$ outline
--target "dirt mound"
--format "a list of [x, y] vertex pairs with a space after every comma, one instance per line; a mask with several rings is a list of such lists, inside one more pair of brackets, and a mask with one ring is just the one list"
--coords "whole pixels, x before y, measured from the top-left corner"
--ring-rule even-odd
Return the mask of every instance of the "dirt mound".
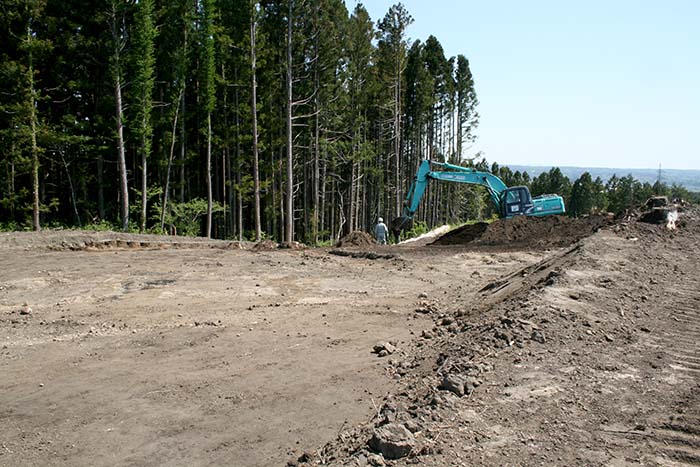
[[465, 225], [452, 230], [440, 237], [431, 244], [438, 245], [456, 245], [469, 243], [480, 237], [488, 229], [489, 224], [485, 222], [480, 222], [478, 223]]
[[362, 247], [374, 245], [376, 243], [374, 239], [368, 234], [364, 232], [360, 231], [353, 231], [341, 239], [339, 241], [336, 245], [336, 247]]
[[171, 248], [194, 249], [243, 249], [242, 242], [208, 239], [201, 237], [192, 237], [130, 233], [106, 231], [72, 230], [45, 230], [38, 232], [6, 232], [0, 233], [0, 250], [11, 249], [19, 249], [30, 250], [45, 249], [53, 251], [88, 251], [111, 250], [167, 249]]
[[578, 218], [572, 218], [564, 216], [530, 217], [520, 216], [508, 219], [501, 219], [490, 223], [480, 223], [467, 225], [453, 230], [436, 240], [432, 245], [462, 245], [466, 244], [494, 246], [499, 245], [516, 245], [520, 247], [560, 247], [570, 245], [592, 234], [602, 227], [611, 223], [610, 217], [597, 215]]
[[258, 242], [253, 246], [253, 250], [258, 251], [267, 251], [274, 250], [278, 249], [279, 245], [275, 241], [271, 240], [263, 240], [259, 242]]
[[292, 243], [283, 242], [278, 245], [279, 250], [280, 249], [284, 249], [301, 250], [305, 249], [308, 247], [303, 243], [295, 241], [290, 242]]
[[679, 208], [680, 216], [681, 221], [700, 221], [700, 206], [696, 205], [692, 205], [688, 206], [682, 206]]

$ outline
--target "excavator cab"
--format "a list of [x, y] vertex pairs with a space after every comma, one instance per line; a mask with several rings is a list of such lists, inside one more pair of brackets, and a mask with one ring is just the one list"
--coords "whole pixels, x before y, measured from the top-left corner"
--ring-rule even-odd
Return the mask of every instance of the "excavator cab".
[[534, 208], [533, 199], [527, 187], [523, 186], [509, 187], [503, 192], [502, 197], [501, 216], [507, 218], [522, 215], [531, 215]]

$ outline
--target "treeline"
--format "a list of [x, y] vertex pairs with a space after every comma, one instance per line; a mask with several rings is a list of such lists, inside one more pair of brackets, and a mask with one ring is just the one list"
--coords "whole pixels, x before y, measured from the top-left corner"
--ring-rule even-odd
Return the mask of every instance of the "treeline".
[[[399, 2], [375, 23], [360, 3], [349, 13], [343, 0], [3, 0], [0, 13], [0, 227], [19, 229], [49, 227], [96, 227], [230, 238], [293, 240], [314, 244], [336, 238], [350, 230], [369, 230], [380, 216], [389, 219], [398, 216], [415, 170], [423, 159], [471, 165], [498, 173], [508, 185], [528, 184], [534, 193], [556, 192], [564, 195], [573, 214], [617, 208], [639, 199], [649, 188], [624, 177], [606, 184], [583, 178], [571, 183], [555, 171], [534, 178], [474, 159], [469, 151], [479, 120], [474, 80], [466, 56], [447, 57], [435, 36], [409, 43], [405, 32], [413, 19]], [[427, 192], [417, 218], [431, 225], [489, 216], [493, 210], [482, 188], [435, 183]]]
[[[390, 218], [398, 214], [415, 169], [423, 158], [461, 162], [478, 124], [477, 99], [468, 60], [462, 55], [448, 59], [435, 36], [409, 44], [405, 30], [413, 20], [402, 4], [395, 5], [375, 24], [361, 3], [350, 13], [342, 0], [3, 0], [0, 10], [0, 220], [6, 227], [85, 226], [97, 224], [132, 230], [202, 235], [223, 238], [270, 238], [318, 243], [352, 230], [370, 228], [379, 216]], [[430, 200], [446, 207], [454, 189], [436, 188]]]
[[616, 214], [639, 207], [645, 203], [648, 198], [662, 195], [674, 199], [681, 200], [692, 203], [700, 203], [700, 193], [692, 192], [677, 184], [668, 185], [660, 181], [651, 184], [647, 182], [641, 182], [631, 175], [621, 176], [614, 174], [606, 181], [597, 176], [594, 180], [589, 172], [585, 172], [577, 179], [573, 181], [563, 174], [559, 168], [554, 168], [531, 179], [527, 172], [513, 172], [507, 167], [500, 167], [496, 164], [492, 164], [489, 170], [500, 176], [508, 186], [525, 185], [529, 187], [533, 196], [556, 193], [564, 198], [568, 214], [572, 216], [580, 216], [589, 214], [610, 212]]
[[[598, 177], [594, 178], [586, 171], [578, 179], [571, 181], [557, 166], [532, 178], [527, 171], [513, 171], [508, 167], [493, 163], [489, 164], [484, 158], [477, 160], [467, 160], [462, 164], [482, 172], [489, 172], [496, 175], [508, 186], [527, 186], [533, 196], [548, 194], [557, 194], [563, 197], [568, 215], [576, 217], [592, 214], [610, 213], [617, 214], [641, 207], [650, 196], [664, 195], [670, 198], [696, 204], [700, 202], [700, 193], [692, 192], [677, 184], [668, 185], [659, 181], [653, 184], [639, 181], [631, 175], [621, 176], [614, 175], [605, 181]], [[439, 188], [448, 191], [448, 202], [444, 204], [424, 199], [415, 217], [419, 223], [414, 233], [421, 233], [427, 228], [448, 223], [452, 224], [467, 220], [484, 220], [499, 215], [499, 210], [493, 203], [489, 194], [484, 187], [440, 182], [434, 182], [429, 185], [428, 190]]]

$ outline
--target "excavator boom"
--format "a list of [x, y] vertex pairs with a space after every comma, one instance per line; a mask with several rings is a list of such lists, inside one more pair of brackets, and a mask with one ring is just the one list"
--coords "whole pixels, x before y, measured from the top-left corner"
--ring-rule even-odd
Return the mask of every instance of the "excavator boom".
[[[522, 186], [508, 188], [500, 178], [493, 174], [447, 163], [434, 162], [429, 160], [424, 160], [420, 165], [406, 198], [402, 215], [392, 221], [391, 226], [392, 233], [398, 239], [401, 231], [409, 226], [431, 179], [451, 182], [464, 183], [483, 186], [487, 189], [493, 202], [496, 206], [501, 217], [510, 217], [518, 215], [539, 216], [554, 214], [563, 214], [565, 210], [563, 200], [559, 195], [545, 195], [533, 199], [527, 187]], [[431, 164], [447, 169], [449, 171], [431, 171]]]

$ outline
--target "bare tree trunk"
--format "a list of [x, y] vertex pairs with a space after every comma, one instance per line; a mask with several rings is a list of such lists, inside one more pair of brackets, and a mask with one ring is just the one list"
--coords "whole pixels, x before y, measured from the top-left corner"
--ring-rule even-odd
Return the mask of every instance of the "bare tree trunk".
[[206, 234], [206, 238], [211, 238], [212, 222], [212, 206], [213, 202], [212, 187], [212, 164], [211, 159], [212, 137], [211, 112], [208, 112], [207, 117], [207, 149], [206, 172], [207, 200]]
[[[33, 201], [33, 230], [37, 231], [41, 230], [40, 221], [39, 186], [39, 153], [36, 136], [37, 130], [37, 124], [36, 101], [34, 81], [33, 54], [30, 46], [29, 53], [29, 69], [28, 69], [30, 92], [30, 124], [31, 146], [32, 171]], [[28, 26], [27, 35], [28, 42], [32, 41], [31, 28]]]
[[142, 155], [141, 160], [141, 213], [140, 226], [139, 228], [140, 232], [144, 232], [146, 228], [147, 204], [147, 156], [145, 148], [146, 144], [145, 140], [146, 136], [144, 136], [144, 140], [142, 140], [141, 145], [141, 151]]
[[[221, 198], [223, 205], [223, 238], [226, 238], [229, 230], [229, 218], [227, 210], [231, 203], [229, 202], [227, 188], [227, 181], [230, 180], [230, 144], [229, 135], [228, 112], [228, 88], [224, 87], [223, 94], [224, 140], [222, 151], [221, 166], [221, 172], [222, 182], [220, 185], [222, 190], [221, 194]], [[222, 76], [222, 80], [226, 83], [225, 67], [222, 62], [221, 68]]]
[[402, 211], [401, 200], [401, 182], [400, 178], [401, 158], [401, 109], [400, 105], [401, 91], [401, 73], [397, 69], [395, 92], [394, 128], [395, 133], [394, 138], [395, 166], [395, 207], [396, 217], [400, 216]]
[[316, 97], [316, 111], [314, 137], [314, 164], [313, 187], [313, 232], [314, 244], [318, 244], [319, 240], [320, 192], [320, 150], [319, 146], [320, 142], [319, 115], [319, 108], [318, 97]]
[[[14, 160], [10, 160], [12, 161], [8, 161], [8, 187], [9, 209], [11, 216], [14, 216], [14, 209], [15, 205], [14, 201], [15, 185], [15, 181], [16, 173]], [[14, 157], [15, 151], [15, 139], [10, 142], [11, 147], [10, 152]]]
[[171, 169], [173, 164], [176, 135], [180, 104], [181, 102], [181, 97], [184, 93], [184, 84], [180, 91], [180, 95], [178, 96], [176, 109], [172, 127], [171, 140], [168, 163], [166, 171], [166, 177], [163, 196], [163, 201], [160, 219], [160, 232], [164, 231], [165, 212], [167, 211], [167, 206], [169, 198], [170, 180]]
[[114, 45], [114, 80], [115, 103], [117, 138], [118, 162], [120, 181], [121, 214], [122, 230], [128, 231], [129, 227], [129, 199], [124, 137], [123, 134], [123, 110], [121, 88], [122, 87], [121, 80], [120, 56], [123, 45], [122, 41], [119, 36], [116, 12], [116, 0], [112, 0], [111, 24], [112, 34]]
[[180, 153], [179, 182], [179, 199], [180, 203], [184, 203], [185, 197], [185, 172], [186, 150], [186, 116], [185, 111], [186, 107], [186, 85], [183, 85], [183, 89], [180, 106], [182, 110], [182, 116], [180, 124]]
[[355, 208], [354, 204], [355, 200], [355, 181], [356, 163], [353, 161], [351, 165], [350, 184], [348, 196], [348, 205], [347, 209], [348, 215], [348, 233], [354, 230], [355, 224], [355, 216], [354, 218]]
[[285, 240], [288, 244], [292, 243], [294, 237], [293, 184], [293, 167], [292, 108], [293, 104], [292, 73], [292, 22], [293, 0], [289, 0], [288, 5], [287, 32], [287, 73], [286, 77], [287, 93], [287, 156], [286, 165], [287, 169], [286, 198], [286, 219]]
[[327, 162], [325, 162], [322, 169], [320, 181], [321, 192], [320, 199], [320, 230], [323, 231], [326, 224], [326, 218], [325, 214], [326, 204], [326, 180], [327, 166]]
[[[236, 154], [235, 158], [236, 176], [236, 185], [240, 191], [241, 178], [241, 155], [240, 132], [239, 101], [238, 85], [234, 89], [234, 102], [236, 110], [235, 115], [236, 139]], [[236, 211], [237, 215], [236, 217], [238, 236], [239, 241], [243, 241], [243, 205], [241, 193], [238, 191], [231, 190], [232, 193], [235, 193]], [[234, 67], [235, 81], [238, 82], [237, 68]]]
[[63, 150], [57, 151], [60, 153], [62, 162], [67, 175], [67, 179], [69, 183], [69, 187], [71, 192], [71, 202], [78, 226], [82, 227], [80, 216], [77, 207], [77, 203], [76, 199], [74, 186], [72, 182], [72, 179], [70, 175], [69, 166], [65, 159]]
[[[179, 199], [180, 203], [184, 203], [185, 199], [185, 172], [186, 150], [186, 93], [187, 81], [185, 76], [186, 72], [182, 69], [183, 75], [181, 77], [182, 81], [182, 89], [180, 102], [181, 114], [182, 114], [180, 126], [180, 165], [179, 176], [180, 180], [179, 187]], [[188, 43], [188, 27], [186, 23], [183, 28], [183, 45], [182, 52], [185, 62], [186, 58]]]
[[105, 219], [104, 187], [104, 159], [102, 155], [103, 154], [99, 154], [97, 160], [97, 164], [98, 202], [98, 212], [99, 220], [101, 221]]
[[123, 112], [121, 92], [121, 86], [120, 77], [117, 75], [115, 86], [117, 125], [118, 164], [119, 168], [120, 180], [121, 207], [122, 229], [127, 232], [129, 228], [129, 202], [127, 174], [125, 155], [125, 149], [123, 133]]
[[355, 223], [354, 230], [360, 230], [362, 225], [360, 215], [360, 211], [362, 192], [362, 176], [360, 175], [362, 172], [362, 163], [358, 161], [357, 166], [357, 177], [355, 193], [356, 198], [355, 203], [355, 214], [354, 212]]
[[336, 184], [336, 180], [333, 176], [331, 179], [330, 196], [330, 209], [329, 234], [329, 238], [332, 240], [335, 234], [335, 219], [336, 217], [335, 210], [336, 205], [335, 200], [335, 196], [336, 192], [335, 190]]
[[256, 47], [255, 43], [256, 35], [256, 7], [254, 4], [251, 19], [251, 61], [252, 87], [251, 91], [252, 103], [253, 160], [254, 196], [254, 211], [255, 237], [256, 241], [261, 241], [261, 218], [260, 195], [259, 165], [258, 146], [257, 115], [257, 94], [256, 71]]

